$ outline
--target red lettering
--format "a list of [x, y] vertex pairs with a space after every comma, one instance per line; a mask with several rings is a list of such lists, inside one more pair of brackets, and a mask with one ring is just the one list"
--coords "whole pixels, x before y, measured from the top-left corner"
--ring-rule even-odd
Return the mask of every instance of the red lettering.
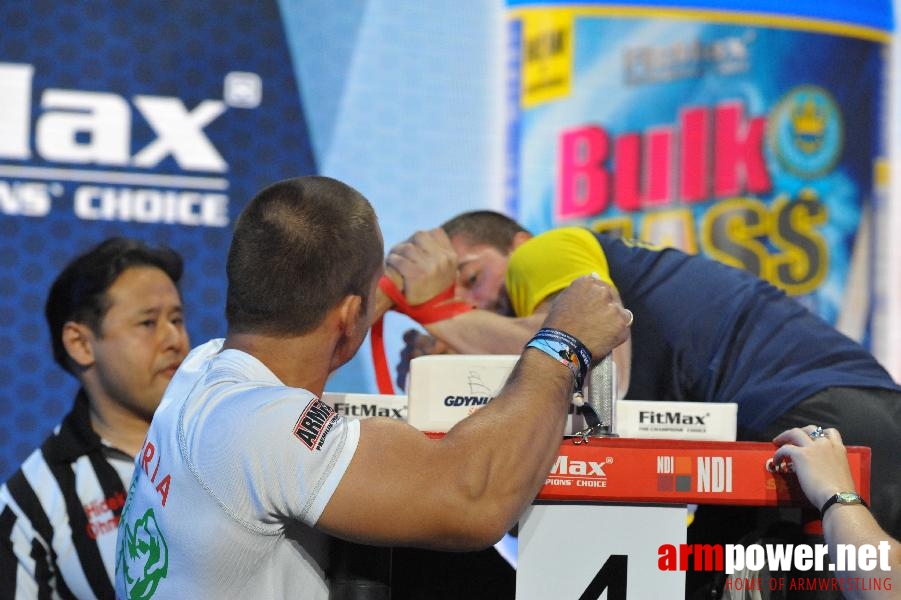
[[[707, 571], [722, 571], [724, 562], [722, 544], [679, 544], [678, 551], [675, 545], [665, 544], [658, 547], [658, 569], [672, 571], [678, 570], [687, 571], [693, 561], [693, 569], [697, 571], [703, 570]], [[693, 555], [695, 560], [690, 560]]]
[[675, 571], [679, 568], [677, 559], [676, 548], [671, 544], [664, 544], [659, 547], [658, 552], [659, 556], [658, 563], [658, 569], [662, 571]]
[[681, 162], [680, 183], [680, 196], [685, 202], [689, 203], [707, 199], [709, 195], [709, 151], [708, 147], [709, 125], [708, 111], [703, 108], [690, 108], [682, 112], [680, 123], [680, 158]]
[[115, 510], [124, 506], [125, 500], [125, 493], [120, 492], [105, 500], [110, 510]]
[[638, 211], [641, 206], [641, 192], [640, 188], [641, 168], [640, 154], [641, 150], [641, 138], [640, 134], [631, 133], [618, 137], [615, 144], [616, 175], [614, 181], [614, 202], [622, 211]]
[[762, 578], [727, 577], [725, 584], [725, 589], [738, 591], [743, 590], [753, 591], [756, 590], [762, 590]]
[[147, 442], [144, 449], [141, 460], [142, 467], [145, 473], [145, 474], [149, 474], [149, 470], [148, 466], [153, 457], [155, 453], [155, 447], [151, 442]]
[[88, 504], [83, 506], [84, 511], [89, 520], [93, 519], [102, 514], [107, 512], [114, 511], [124, 506], [125, 500], [125, 494], [120, 492], [104, 499], [96, 500]]
[[[742, 183], [750, 193], [763, 193], [771, 190], [771, 181], [765, 163], [763, 152], [763, 139], [765, 131], [766, 119], [762, 117], [753, 118], [747, 124], [743, 123], [743, 111], [740, 102], [723, 104], [715, 109], [715, 117], [714, 193], [717, 197], [732, 196], [742, 193]], [[744, 182], [740, 176], [744, 173]]]
[[86, 533], [89, 538], [95, 541], [100, 535], [116, 531], [120, 520], [119, 517], [114, 517], [98, 523], [90, 522], [86, 525]]
[[170, 487], [171, 481], [171, 476], [167, 474], [156, 487], [156, 489], [160, 494], [162, 498], [162, 506], [165, 507]]
[[724, 558], [722, 545], [718, 544], [694, 544], [694, 570], [698, 571], [702, 570], [707, 571], [715, 570], [719, 571], [723, 570]]
[[609, 201], [608, 197], [609, 177], [602, 164], [608, 157], [609, 147], [608, 134], [602, 128], [595, 126], [587, 126], [581, 128], [565, 131], [561, 134], [559, 162], [559, 193], [557, 213], [560, 218], [577, 218], [597, 214], [606, 210]]
[[672, 161], [672, 128], [668, 126], [652, 129], [648, 134], [647, 167], [647, 200], [646, 204], [650, 206], [668, 204], [672, 199], [671, 193]]
[[679, 544], [680, 555], [679, 562], [680, 570], [687, 570], [689, 562], [688, 558], [692, 553], [693, 549], [691, 545], [687, 544]]
[[611, 203], [624, 213], [670, 205], [678, 199], [687, 204], [718, 198], [771, 192], [772, 185], [764, 153], [766, 117], [745, 118], [741, 102], [726, 102], [712, 109], [705, 107], [688, 107], [681, 111], [677, 126], [665, 124], [649, 128], [644, 132], [628, 132], [611, 139], [608, 131], [594, 124], [564, 131], [560, 137], [558, 194], [556, 216], [563, 219], [583, 218], [600, 214], [609, 209]]

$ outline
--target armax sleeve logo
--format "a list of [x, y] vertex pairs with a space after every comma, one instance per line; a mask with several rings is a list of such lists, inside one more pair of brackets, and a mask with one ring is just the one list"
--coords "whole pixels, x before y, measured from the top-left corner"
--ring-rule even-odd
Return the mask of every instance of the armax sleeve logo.
[[314, 399], [308, 404], [295, 425], [293, 433], [310, 450], [320, 450], [327, 434], [331, 429], [338, 417], [332, 407], [318, 399]]

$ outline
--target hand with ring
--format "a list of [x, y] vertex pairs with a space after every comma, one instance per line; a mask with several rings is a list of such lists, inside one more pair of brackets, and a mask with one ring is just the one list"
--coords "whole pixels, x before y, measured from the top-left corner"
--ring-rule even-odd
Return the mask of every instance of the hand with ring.
[[[793, 471], [797, 476], [803, 491], [814, 506], [821, 507], [825, 501], [837, 492], [855, 490], [855, 486], [848, 463], [846, 450], [838, 430], [809, 425], [803, 428], [789, 429], [772, 440], [779, 446], [773, 458], [774, 472]], [[781, 467], [788, 462], [790, 466]]]
[[827, 432], [820, 426], [815, 426], [817, 427], [808, 433], [811, 439], [815, 440], [828, 437]]

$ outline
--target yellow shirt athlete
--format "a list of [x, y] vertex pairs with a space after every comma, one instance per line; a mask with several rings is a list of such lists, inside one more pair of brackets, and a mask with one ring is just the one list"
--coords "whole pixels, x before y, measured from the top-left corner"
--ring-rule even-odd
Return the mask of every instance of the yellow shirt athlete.
[[532, 315], [538, 305], [550, 296], [564, 289], [578, 277], [595, 273], [606, 283], [616, 289], [611, 279], [606, 258], [593, 234], [587, 229], [575, 227], [566, 227], [548, 231], [528, 240], [515, 249], [510, 256], [506, 277], [506, 286], [513, 310], [518, 317]]

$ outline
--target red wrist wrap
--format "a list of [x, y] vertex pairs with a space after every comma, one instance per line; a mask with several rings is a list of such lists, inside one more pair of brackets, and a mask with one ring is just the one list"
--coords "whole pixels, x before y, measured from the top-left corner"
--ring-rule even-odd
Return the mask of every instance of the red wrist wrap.
[[415, 305], [410, 305], [401, 292], [390, 278], [383, 276], [379, 282], [379, 288], [395, 303], [394, 310], [409, 317], [423, 325], [447, 319], [472, 310], [472, 306], [462, 301], [454, 299], [454, 288], [453, 284], [443, 291], [425, 302]]
[[[421, 324], [427, 324], [451, 318], [469, 311], [475, 308], [465, 302], [454, 299], [454, 284], [427, 301], [416, 305], [410, 305], [401, 292], [390, 278], [383, 276], [379, 282], [379, 288], [395, 303], [394, 310], [411, 318]], [[395, 394], [384, 348], [383, 335], [383, 319], [379, 318], [372, 326], [370, 335], [371, 349], [378, 389], [381, 394]]]

